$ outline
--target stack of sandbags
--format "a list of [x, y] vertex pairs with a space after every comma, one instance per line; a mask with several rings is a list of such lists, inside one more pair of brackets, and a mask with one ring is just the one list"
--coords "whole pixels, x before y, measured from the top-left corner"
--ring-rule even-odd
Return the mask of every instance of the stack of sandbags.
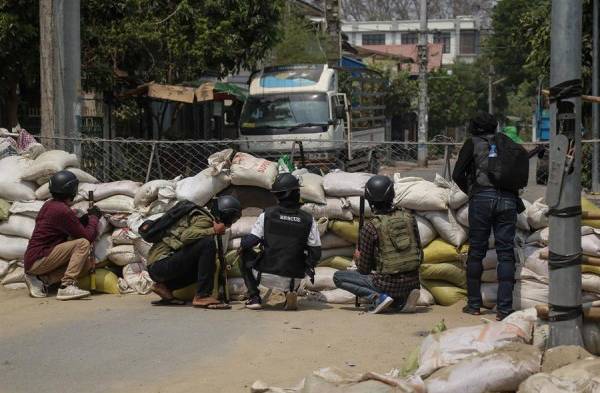
[[438, 238], [434, 240], [427, 246], [423, 250], [423, 263], [420, 268], [420, 277], [422, 286], [432, 294], [435, 300], [436, 304], [447, 306], [451, 305], [465, 298], [466, 296], [466, 273], [464, 265], [468, 248], [464, 246], [458, 248]]

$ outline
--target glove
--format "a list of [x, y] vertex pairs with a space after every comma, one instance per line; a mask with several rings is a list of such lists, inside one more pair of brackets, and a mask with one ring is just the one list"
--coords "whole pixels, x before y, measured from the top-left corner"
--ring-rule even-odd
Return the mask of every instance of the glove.
[[96, 216], [97, 218], [101, 218], [103, 214], [101, 210], [96, 206], [93, 206], [88, 209], [87, 214], [91, 216]]

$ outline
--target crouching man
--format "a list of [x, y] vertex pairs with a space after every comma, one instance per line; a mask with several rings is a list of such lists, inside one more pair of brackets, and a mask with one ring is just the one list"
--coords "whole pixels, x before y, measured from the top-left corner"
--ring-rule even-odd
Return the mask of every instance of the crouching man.
[[403, 312], [414, 312], [419, 296], [419, 267], [422, 261], [422, 253], [417, 225], [413, 215], [403, 210], [394, 210], [393, 204], [394, 192], [393, 183], [387, 176], [374, 176], [366, 183], [365, 197], [375, 215], [365, 223], [360, 233], [358, 246], [354, 256], [358, 271], [339, 271], [334, 274], [334, 282], [336, 286], [374, 303], [373, 313], [381, 313], [393, 304], [395, 308]]
[[93, 266], [94, 260], [90, 258], [91, 250], [91, 244], [95, 239], [99, 220], [101, 213], [97, 207], [91, 207], [86, 215], [80, 219], [75, 214], [69, 207], [76, 195], [79, 182], [76, 176], [68, 171], [59, 171], [49, 179], [49, 188], [53, 198], [44, 204], [36, 219], [36, 224], [25, 254], [24, 262], [26, 275], [25, 280], [31, 296], [38, 298], [47, 296], [46, 287], [53, 284], [60, 283], [56, 298], [60, 300], [68, 300], [77, 299], [89, 296], [90, 292], [79, 288], [77, 282], [78, 278], [87, 274]]
[[[297, 310], [297, 290], [301, 281], [307, 274], [314, 275], [314, 268], [320, 259], [321, 253], [321, 243], [317, 225], [312, 216], [300, 209], [300, 183], [296, 177], [288, 173], [284, 173], [277, 177], [272, 187], [272, 191], [278, 199], [278, 206], [267, 208], [258, 218], [252, 229], [251, 233], [242, 238], [241, 247], [242, 260], [241, 270], [248, 292], [249, 299], [246, 303], [246, 308], [256, 310], [262, 308], [258, 286], [260, 282], [260, 273], [267, 273], [283, 277], [289, 278], [289, 288], [286, 292], [286, 302], [284, 308], [288, 310]], [[258, 255], [252, 249], [260, 244], [263, 251]], [[254, 277], [253, 269], [259, 272], [258, 277]]]
[[162, 298], [152, 304], [183, 304], [186, 302], [175, 300], [172, 291], [197, 283], [197, 290], [192, 303], [194, 307], [213, 309], [225, 309], [231, 307], [227, 304], [223, 303], [212, 296], [214, 285], [214, 276], [216, 268], [216, 252], [215, 235], [223, 235], [226, 229], [241, 217], [241, 205], [235, 197], [229, 196], [221, 196], [213, 202], [212, 213], [190, 202], [180, 202], [162, 217], [153, 223], [146, 222], [139, 228], [143, 238], [147, 238], [147, 234], [151, 229], [160, 234], [157, 240], [150, 249], [147, 262], [149, 275], [155, 283], [152, 290]]

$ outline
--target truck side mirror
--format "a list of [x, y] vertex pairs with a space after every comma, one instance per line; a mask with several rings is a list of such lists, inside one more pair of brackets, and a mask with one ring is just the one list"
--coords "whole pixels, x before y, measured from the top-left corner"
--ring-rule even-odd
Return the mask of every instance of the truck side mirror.
[[337, 104], [335, 107], [335, 118], [341, 120], [345, 119], [346, 117], [346, 113], [345, 108], [343, 104]]

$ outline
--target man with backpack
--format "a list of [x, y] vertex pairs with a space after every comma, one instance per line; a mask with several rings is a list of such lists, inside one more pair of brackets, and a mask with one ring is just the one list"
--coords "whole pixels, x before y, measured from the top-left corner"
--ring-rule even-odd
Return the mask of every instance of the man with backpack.
[[481, 290], [482, 261], [486, 254], [491, 231], [493, 229], [498, 262], [497, 269], [498, 280], [497, 307], [497, 320], [501, 320], [513, 312], [512, 303], [512, 294], [514, 285], [515, 265], [514, 242], [516, 229], [517, 215], [526, 208], [519, 197], [519, 190], [527, 185], [529, 168], [527, 151], [504, 134], [496, 133], [497, 121], [490, 113], [480, 112], [470, 122], [470, 131], [472, 137], [466, 140], [459, 154], [453, 173], [453, 179], [462, 191], [469, 195], [469, 249], [467, 263], [467, 282], [468, 302], [462, 312], [479, 316], [482, 305]]
[[415, 219], [410, 213], [401, 209], [395, 211], [393, 203], [395, 193], [393, 181], [388, 176], [373, 176], [365, 185], [365, 197], [375, 215], [360, 229], [358, 246], [354, 256], [357, 270], [339, 271], [334, 274], [333, 281], [337, 287], [348, 291], [374, 304], [371, 313], [375, 314], [383, 312], [392, 305], [401, 312], [407, 313], [414, 312], [420, 295], [419, 268], [423, 258], [418, 229]]
[[[286, 292], [286, 302], [284, 308], [288, 310], [297, 310], [297, 289], [302, 279], [307, 275], [314, 276], [314, 268], [320, 259], [321, 253], [321, 243], [317, 225], [312, 216], [300, 209], [300, 183], [296, 177], [288, 173], [283, 173], [277, 177], [272, 187], [272, 191], [278, 200], [278, 205], [266, 209], [258, 218], [252, 229], [251, 233], [242, 238], [240, 251], [242, 256], [241, 270], [248, 292], [249, 299], [246, 303], [246, 308], [254, 310], [262, 309], [261, 299], [258, 288], [261, 274], [266, 273], [284, 277], [289, 279], [289, 286]], [[258, 245], [262, 246], [262, 253], [258, 254], [252, 249]], [[254, 276], [253, 269], [259, 272], [258, 277]]]
[[180, 202], [158, 220], [144, 222], [140, 228], [140, 233], [144, 240], [154, 243], [149, 252], [148, 259], [148, 272], [155, 283], [152, 290], [162, 298], [152, 304], [185, 304], [175, 299], [172, 292], [197, 282], [197, 290], [192, 302], [193, 307], [213, 309], [231, 308], [228, 304], [223, 303], [212, 296], [216, 266], [215, 260], [217, 248], [214, 237], [224, 234], [226, 229], [241, 217], [241, 205], [234, 196], [222, 196], [213, 201], [212, 212], [191, 202]]

